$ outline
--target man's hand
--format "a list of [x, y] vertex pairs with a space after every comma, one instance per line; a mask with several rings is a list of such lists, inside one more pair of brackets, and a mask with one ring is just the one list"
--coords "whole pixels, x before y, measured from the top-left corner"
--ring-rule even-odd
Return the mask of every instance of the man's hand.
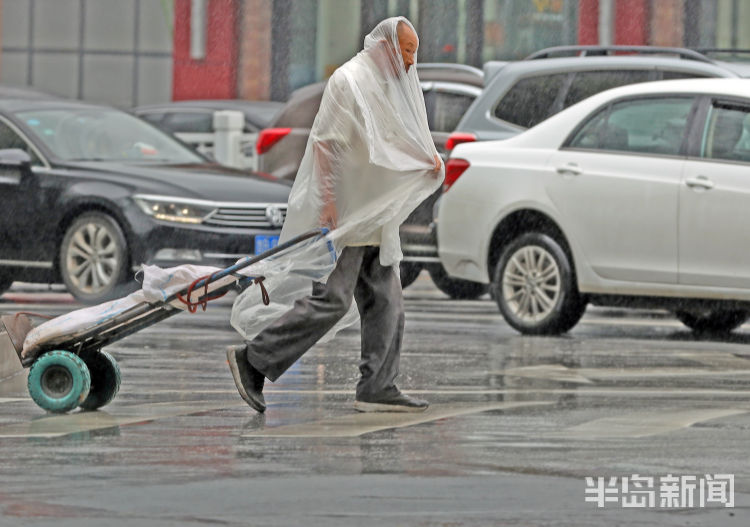
[[338, 215], [336, 205], [334, 201], [327, 201], [321, 209], [319, 219], [320, 226], [328, 228], [331, 230], [335, 229], [337, 227]]
[[438, 177], [438, 175], [441, 169], [442, 165], [442, 161], [439, 155], [436, 154], [434, 157], [434, 164], [435, 162], [433, 169], [434, 177]]

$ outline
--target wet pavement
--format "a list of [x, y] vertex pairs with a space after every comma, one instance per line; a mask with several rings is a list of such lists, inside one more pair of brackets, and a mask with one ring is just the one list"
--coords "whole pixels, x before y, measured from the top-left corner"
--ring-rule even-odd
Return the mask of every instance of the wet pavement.
[[[423, 414], [357, 414], [352, 407], [358, 372], [359, 331], [347, 329], [332, 342], [317, 346], [275, 383], [266, 383], [267, 414], [255, 414], [238, 396], [224, 359], [224, 347], [239, 341], [228, 323], [231, 300], [214, 301], [205, 313], [178, 315], [106, 348], [119, 362], [123, 377], [119, 396], [101, 411], [48, 415], [31, 401], [25, 387], [25, 374], [10, 360], [0, 361], [0, 525], [262, 525], [532, 525], [747, 525], [750, 518], [750, 458], [747, 453], [750, 420], [750, 324], [726, 338], [697, 338], [667, 313], [590, 308], [581, 323], [568, 335], [553, 338], [521, 337], [503, 322], [492, 300], [452, 301], [435, 289], [425, 274], [406, 292], [407, 324], [399, 381], [403, 391], [429, 399], [432, 407]], [[0, 299], [0, 314], [29, 311], [59, 315], [78, 307], [65, 292], [15, 288]], [[734, 508], [725, 507], [716, 482], [726, 481], [733, 474]], [[652, 507], [624, 507], [624, 502], [649, 493], [656, 501]], [[678, 477], [681, 497], [667, 500], [667, 477]], [[593, 499], [596, 483], [608, 487], [602, 508]], [[645, 487], [639, 477], [654, 478]], [[705, 508], [698, 502], [703, 487]]]

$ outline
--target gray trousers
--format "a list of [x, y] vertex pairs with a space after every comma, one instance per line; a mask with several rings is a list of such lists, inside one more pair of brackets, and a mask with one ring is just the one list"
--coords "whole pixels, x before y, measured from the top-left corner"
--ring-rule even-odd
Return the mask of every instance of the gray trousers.
[[361, 361], [359, 367], [361, 375], [356, 392], [357, 398], [396, 394], [395, 378], [398, 374], [401, 343], [404, 326], [403, 298], [400, 280], [393, 268], [379, 265], [379, 247], [375, 246], [345, 247], [326, 284], [314, 283], [312, 295], [296, 301], [291, 309], [247, 343], [247, 358], [251, 365], [273, 382], [291, 366], [338, 322], [348, 310], [354, 297], [361, 319]]

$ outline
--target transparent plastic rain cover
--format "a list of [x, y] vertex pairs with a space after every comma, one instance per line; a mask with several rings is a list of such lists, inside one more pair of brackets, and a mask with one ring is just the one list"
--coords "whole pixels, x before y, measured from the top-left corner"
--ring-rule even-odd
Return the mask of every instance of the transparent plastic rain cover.
[[[397, 268], [402, 257], [398, 227], [416, 207], [442, 184], [444, 170], [435, 171], [437, 153], [429, 130], [423, 95], [416, 71], [416, 49], [413, 65], [406, 69], [399, 44], [399, 24], [416, 34], [411, 24], [403, 16], [383, 20], [365, 38], [363, 50], [335, 71], [327, 83], [289, 199], [287, 215], [280, 237], [280, 244], [302, 233], [323, 227], [335, 227], [325, 236], [300, 244], [242, 270], [241, 275], [265, 277], [264, 284], [270, 296], [270, 306], [263, 305], [260, 287], [250, 286], [235, 299], [230, 322], [244, 339], [250, 339], [293, 306], [294, 301], [311, 293], [312, 281], [325, 282], [343, 248], [354, 245], [380, 245], [380, 264]], [[64, 340], [65, 336], [97, 325], [141, 302], [162, 302], [171, 294], [186, 287], [198, 277], [210, 274], [219, 269], [187, 265], [169, 269], [144, 265], [143, 289], [125, 298], [69, 313], [38, 326], [27, 336], [23, 354], [31, 353], [51, 340]], [[359, 317], [353, 305], [348, 314], [327, 334], [325, 341]], [[335, 207], [335, 224], [329, 223], [324, 212]], [[173, 307], [185, 309], [184, 303], [172, 302]], [[209, 288], [214, 289], [226, 283], [223, 279]]]

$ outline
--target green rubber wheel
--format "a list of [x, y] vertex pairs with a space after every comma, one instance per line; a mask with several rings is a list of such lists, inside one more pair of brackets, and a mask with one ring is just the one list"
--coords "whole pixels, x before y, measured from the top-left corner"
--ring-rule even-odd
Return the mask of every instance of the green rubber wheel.
[[118, 365], [115, 359], [109, 353], [102, 351], [86, 353], [82, 358], [89, 370], [91, 378], [91, 386], [88, 395], [80, 405], [81, 408], [87, 410], [95, 410], [109, 404], [117, 394], [119, 390], [121, 378], [121, 373]]
[[88, 368], [84, 362], [76, 355], [67, 351], [56, 350], [44, 354], [38, 358], [30, 368], [27, 384], [30, 395], [36, 404], [46, 411], [57, 413], [65, 413], [79, 406], [87, 398], [90, 388], [91, 380]]

